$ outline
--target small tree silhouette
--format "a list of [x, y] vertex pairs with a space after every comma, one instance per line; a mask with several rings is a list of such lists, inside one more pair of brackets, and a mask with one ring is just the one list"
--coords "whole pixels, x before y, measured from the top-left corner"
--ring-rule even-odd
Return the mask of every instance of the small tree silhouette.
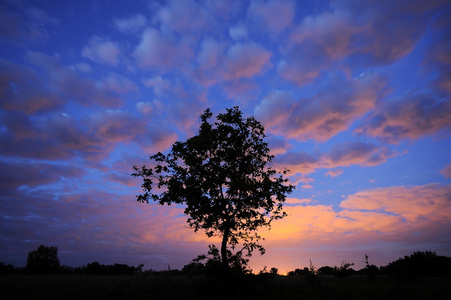
[[56, 246], [48, 246], [40, 245], [36, 250], [29, 252], [27, 260], [26, 270], [31, 273], [40, 274], [50, 274], [57, 273], [60, 269], [60, 263], [57, 254], [58, 250]]
[[370, 265], [369, 263], [368, 256], [369, 255], [365, 254], [365, 260], [363, 261], [366, 265], [365, 270], [367, 275], [369, 279], [374, 279], [378, 272], [379, 272], [379, 268], [378, 267], [374, 265]]

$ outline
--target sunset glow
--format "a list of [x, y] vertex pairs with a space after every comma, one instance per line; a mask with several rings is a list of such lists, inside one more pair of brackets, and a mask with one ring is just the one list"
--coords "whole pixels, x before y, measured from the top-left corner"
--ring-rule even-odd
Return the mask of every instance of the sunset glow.
[[196, 133], [200, 124], [199, 115], [208, 107], [216, 114], [238, 105], [246, 118], [252, 115], [264, 125], [271, 153], [276, 156], [271, 166], [277, 170], [290, 169], [289, 180], [297, 187], [283, 206], [288, 216], [260, 232], [264, 237], [265, 256], [254, 254], [249, 263], [255, 273], [265, 267], [278, 267], [281, 273], [308, 266], [310, 258], [316, 267], [341, 265], [342, 261], [354, 262], [356, 270], [362, 268], [366, 253], [371, 263], [380, 266], [416, 251], [433, 251], [440, 255], [451, 256], [451, 3], [446, 0], [417, 1], [355, 0], [237, 0], [102, 1], [11, 1], [0, 3], [0, 262], [17, 266], [25, 266], [28, 252], [42, 244], [57, 246], [61, 265], [78, 266], [96, 261], [105, 264], [145, 265], [143, 269], [180, 269], [198, 255], [208, 252], [208, 244], [221, 241], [188, 228], [182, 206], [137, 203], [135, 196], [141, 193], [140, 180], [131, 176], [134, 166], [149, 165], [148, 155], [168, 151], [176, 140], [185, 140]]

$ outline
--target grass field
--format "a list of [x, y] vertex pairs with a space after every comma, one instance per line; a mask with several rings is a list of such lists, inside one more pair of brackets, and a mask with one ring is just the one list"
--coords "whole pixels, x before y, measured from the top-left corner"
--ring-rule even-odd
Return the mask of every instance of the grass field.
[[346, 278], [340, 278], [332, 276], [322, 276], [317, 284], [308, 283], [304, 276], [259, 276], [249, 275], [232, 278], [211, 278], [204, 276], [168, 275], [151, 275], [104, 276], [84, 275], [51, 275], [47, 276], [17, 275], [0, 276], [0, 293], [2, 299], [174, 299], [272, 299], [276, 300], [287, 299], [431, 299], [448, 299], [451, 294], [451, 278], [436, 278], [430, 277], [407, 282], [385, 277], [381, 277], [371, 280], [363, 276], [353, 276]]

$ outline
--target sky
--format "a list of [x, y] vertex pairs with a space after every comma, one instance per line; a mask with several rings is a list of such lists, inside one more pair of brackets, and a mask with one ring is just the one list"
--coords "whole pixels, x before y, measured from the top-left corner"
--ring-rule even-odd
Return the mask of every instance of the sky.
[[310, 259], [315, 266], [339, 266], [343, 261], [355, 263], [354, 269], [362, 269], [365, 253], [370, 263], [380, 266], [417, 251], [431, 251], [451, 257], [451, 1], [390, 0], [222, 1], [207, 0], [165, 1], [47, 1], [3, 0], [0, 7], [0, 262], [24, 267], [28, 253], [42, 244], [56, 246], [61, 264], [77, 267], [95, 261], [104, 264], [123, 263], [155, 270], [180, 269], [219, 240], [189, 229], [182, 207], [138, 203], [135, 196], [141, 193], [140, 180], [131, 176], [134, 165], [149, 165], [148, 157], [158, 151], [168, 152], [175, 141], [182, 141], [196, 134], [200, 123], [199, 116], [208, 107], [216, 114], [238, 105], [245, 117], [253, 116], [264, 125], [271, 153], [275, 156], [272, 167], [278, 170], [290, 169], [289, 179], [296, 187], [284, 206], [288, 217], [273, 224], [271, 230], [261, 229], [266, 255], [254, 254], [249, 265], [256, 273], [264, 267], [277, 267], [281, 273], [309, 266]]

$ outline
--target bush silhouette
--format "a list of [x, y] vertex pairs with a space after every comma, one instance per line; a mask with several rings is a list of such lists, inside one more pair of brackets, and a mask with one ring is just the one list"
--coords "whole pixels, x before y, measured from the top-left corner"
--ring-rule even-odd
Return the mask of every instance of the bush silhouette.
[[40, 245], [36, 250], [29, 252], [27, 260], [26, 270], [31, 273], [38, 274], [53, 274], [59, 272], [60, 268], [60, 263], [57, 254], [58, 250], [56, 246], [48, 246]]
[[423, 252], [419, 251], [390, 263], [388, 266], [381, 268], [384, 274], [390, 275], [400, 280], [412, 280], [419, 277], [432, 276], [448, 276], [451, 265], [451, 258], [442, 256], [438, 256], [435, 252], [427, 251]]

